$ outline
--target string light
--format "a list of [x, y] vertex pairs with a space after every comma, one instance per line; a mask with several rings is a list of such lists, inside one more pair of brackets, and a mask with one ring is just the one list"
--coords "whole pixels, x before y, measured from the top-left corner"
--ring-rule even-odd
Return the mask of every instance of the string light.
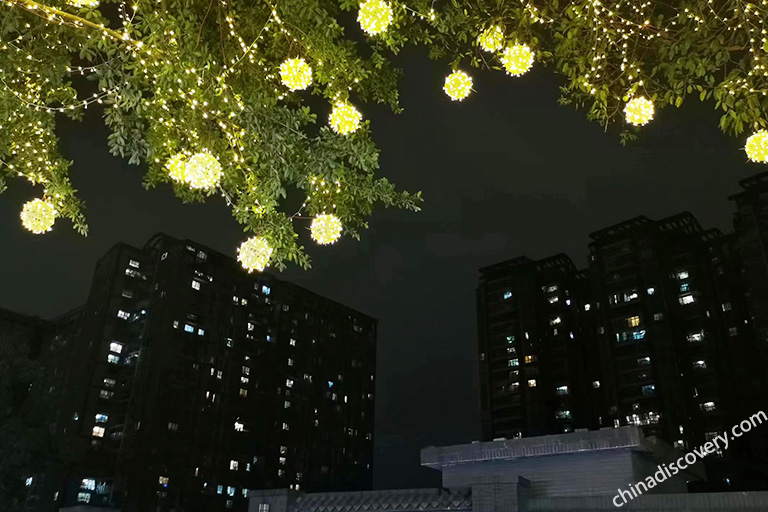
[[530, 70], [534, 61], [534, 53], [526, 44], [516, 44], [506, 48], [501, 56], [501, 60], [508, 74], [512, 76], [521, 76]]
[[342, 230], [342, 223], [335, 215], [329, 214], [322, 214], [316, 216], [313, 220], [310, 227], [311, 235], [312, 239], [322, 245], [326, 245], [335, 243], [340, 238]]
[[445, 93], [450, 97], [452, 101], [461, 101], [469, 95], [472, 89], [473, 81], [471, 77], [465, 72], [460, 70], [456, 70], [446, 77], [444, 87]]
[[753, 162], [764, 163], [768, 163], [768, 131], [764, 130], [760, 130], [749, 136], [746, 142], [745, 149], [748, 158]]
[[359, 127], [362, 117], [362, 115], [354, 106], [347, 102], [336, 102], [329, 117], [329, 121], [332, 129], [337, 133], [343, 135], [347, 135], [356, 131]]
[[653, 103], [649, 99], [642, 97], [636, 97], [627, 102], [624, 110], [626, 117], [626, 121], [631, 124], [637, 126], [643, 126], [653, 119], [655, 111]]
[[35, 199], [25, 203], [20, 215], [23, 227], [35, 234], [42, 234], [51, 231], [56, 219], [58, 213], [53, 204], [48, 201], [40, 199]]
[[219, 185], [221, 178], [222, 168], [217, 158], [208, 151], [204, 150], [191, 156], [185, 165], [184, 174], [184, 180], [194, 189], [211, 189]]
[[303, 90], [307, 88], [312, 82], [312, 68], [305, 62], [303, 58], [295, 58], [284, 61], [280, 67], [281, 82], [292, 91]]
[[482, 32], [478, 37], [478, 43], [483, 50], [487, 52], [493, 53], [499, 50], [503, 47], [505, 37], [501, 26], [495, 25]]
[[238, 260], [244, 269], [250, 273], [255, 270], [261, 272], [268, 265], [273, 249], [264, 238], [258, 236], [254, 236], [242, 243], [238, 249]]
[[92, 7], [90, 8], [97, 7], [99, 4], [99, 0], [70, 0], [70, 4], [77, 7]]
[[381, 0], [367, 0], [360, 5], [358, 16], [358, 21], [364, 31], [368, 34], [373, 36], [386, 31], [392, 21], [393, 17], [392, 8], [388, 2]]
[[175, 181], [182, 183], [186, 182], [186, 173], [187, 155], [183, 153], [179, 153], [170, 158], [166, 164], [166, 168], [170, 177]]

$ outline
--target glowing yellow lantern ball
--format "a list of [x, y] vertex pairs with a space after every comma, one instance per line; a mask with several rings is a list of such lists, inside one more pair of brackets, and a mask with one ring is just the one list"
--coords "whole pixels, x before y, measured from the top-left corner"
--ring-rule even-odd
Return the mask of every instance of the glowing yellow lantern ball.
[[388, 2], [381, 0], [366, 0], [360, 6], [358, 16], [358, 21], [364, 31], [370, 35], [376, 35], [387, 30], [393, 19], [393, 14], [391, 6]]
[[624, 110], [627, 122], [636, 126], [643, 126], [653, 119], [655, 111], [652, 101], [644, 97], [636, 97], [627, 102]]
[[183, 153], [178, 153], [168, 160], [165, 166], [169, 175], [174, 181], [182, 183], [186, 181], [185, 176], [186, 160], [187, 156]]
[[329, 214], [322, 214], [316, 216], [313, 220], [310, 229], [313, 240], [322, 245], [326, 245], [334, 243], [340, 238], [342, 230], [342, 223], [335, 215]]
[[238, 250], [238, 260], [241, 264], [243, 268], [249, 272], [255, 271], [263, 271], [267, 265], [271, 256], [273, 249], [264, 238], [258, 236], [254, 236], [242, 243]]
[[191, 156], [186, 162], [184, 172], [184, 179], [192, 189], [210, 189], [216, 187], [220, 183], [222, 171], [221, 165], [215, 156], [206, 150]]
[[40, 199], [34, 199], [24, 204], [20, 217], [22, 221], [22, 225], [28, 230], [35, 234], [42, 234], [51, 231], [58, 214], [53, 204], [48, 201]]
[[469, 95], [472, 89], [473, 81], [471, 77], [463, 71], [457, 70], [445, 78], [444, 92], [454, 101], [461, 101]]
[[303, 90], [307, 88], [312, 82], [312, 68], [301, 58], [293, 58], [283, 62], [280, 67], [280, 74], [282, 83], [292, 91]]
[[335, 132], [340, 134], [345, 135], [355, 132], [359, 127], [363, 115], [352, 105], [346, 102], [339, 102], [334, 105], [332, 112], [329, 117], [329, 121], [332, 128]]
[[768, 163], [768, 131], [764, 130], [759, 130], [748, 138], [746, 143], [745, 150], [749, 159], [754, 162], [763, 163]]
[[534, 62], [534, 53], [527, 45], [521, 44], [516, 44], [506, 48], [502, 54], [501, 59], [503, 65], [507, 73], [512, 76], [521, 76], [530, 70]]
[[501, 49], [504, 43], [504, 34], [502, 28], [497, 25], [487, 29], [478, 36], [478, 43], [482, 49], [487, 52], [495, 52]]

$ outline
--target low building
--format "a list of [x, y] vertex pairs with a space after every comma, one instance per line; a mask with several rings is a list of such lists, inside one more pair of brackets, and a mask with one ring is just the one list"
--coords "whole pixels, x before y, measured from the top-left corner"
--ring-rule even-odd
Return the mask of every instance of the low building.
[[637, 512], [655, 512], [683, 510], [689, 512], [768, 511], [768, 492], [687, 493], [688, 483], [705, 479], [703, 466], [698, 461], [665, 478], [657, 477], [660, 482], [643, 491], [641, 483], [659, 471], [659, 466], [668, 467], [685, 455], [655, 437], [646, 437], [638, 426], [616, 428], [442, 447], [426, 447], [421, 452], [422, 465], [442, 472], [442, 488], [338, 493], [305, 493], [287, 489], [249, 492], [249, 512], [411, 512], [427, 510], [437, 512], [589, 512], [621, 509]]

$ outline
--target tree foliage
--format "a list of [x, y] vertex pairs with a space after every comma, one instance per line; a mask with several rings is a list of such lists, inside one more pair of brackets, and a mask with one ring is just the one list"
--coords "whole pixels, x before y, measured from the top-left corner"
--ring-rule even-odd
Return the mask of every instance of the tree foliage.
[[[340, 135], [329, 128], [318, 100], [356, 104], [383, 103], [398, 113], [398, 72], [391, 58], [407, 44], [425, 46], [430, 57], [446, 61], [446, 70], [470, 67], [503, 70], [498, 55], [481, 51], [477, 35], [494, 25], [502, 28], [506, 44], [527, 44], [535, 53], [536, 65], [547, 65], [563, 76], [561, 103], [573, 105], [604, 126], [619, 123], [621, 141], [633, 140], [639, 130], [624, 123], [624, 105], [634, 96], [648, 97], [658, 109], [666, 105], [680, 106], [689, 97], [713, 101], [722, 112], [720, 129], [735, 136], [766, 126], [765, 6], [736, 0], [692, 0], [686, 3], [537, 0], [411, 0], [388, 3], [393, 18], [385, 31], [366, 38], [355, 23], [359, 0], [168, 0], [106, 1], [96, 7], [87, 0], [50, 0], [46, 5], [30, 0], [9, 0], [3, 4], [0, 91], [0, 192], [7, 178], [23, 177], [44, 188], [43, 195], [84, 234], [86, 229], [82, 206], [66, 174], [71, 163], [61, 156], [54, 131], [56, 116], [80, 117], [84, 108], [102, 108], [112, 153], [147, 167], [145, 186], [171, 186], [182, 201], [201, 201], [214, 196], [227, 202], [245, 230], [265, 238], [274, 249], [271, 262], [279, 267], [289, 260], [307, 268], [309, 261], [296, 236], [312, 216], [326, 212], [340, 217], [346, 234], [357, 238], [376, 204], [419, 210], [421, 195], [398, 191], [387, 179], [376, 176], [379, 155], [366, 120], [354, 134]], [[223, 165], [221, 185], [208, 191], [191, 188], [170, 178], [166, 164], [175, 154], [209, 150]], [[281, 83], [279, 64], [290, 58], [303, 58], [312, 68], [313, 82], [308, 91], [291, 91]], [[94, 96], [79, 95], [71, 80], [78, 75], [88, 76], [95, 84]], [[297, 193], [304, 204], [293, 213], [290, 199]]]

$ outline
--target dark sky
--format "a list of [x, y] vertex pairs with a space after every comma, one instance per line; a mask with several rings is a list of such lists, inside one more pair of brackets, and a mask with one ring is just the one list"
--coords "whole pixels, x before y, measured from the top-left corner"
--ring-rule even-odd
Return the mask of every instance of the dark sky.
[[[437, 473], [418, 467], [419, 447], [464, 442], [480, 438], [475, 349], [476, 337], [474, 293], [479, 267], [523, 254], [536, 258], [566, 251], [580, 267], [585, 264], [589, 232], [640, 214], [655, 218], [687, 210], [695, 214], [703, 226], [730, 230], [732, 208], [726, 197], [737, 189], [737, 180], [763, 169], [745, 163], [742, 141], [722, 135], [717, 128], [718, 117], [711, 104], [701, 106], [696, 99], [681, 109], [662, 110], [631, 147], [620, 146], [616, 130], [607, 133], [570, 107], [557, 106], [558, 82], [548, 70], [538, 67], [522, 78], [474, 70], [476, 92], [462, 103], [451, 102], [441, 90], [447, 66], [427, 59], [416, 50], [399, 59], [406, 72], [401, 94], [405, 113], [398, 117], [378, 107], [362, 107], [382, 151], [381, 173], [406, 190], [423, 190], [425, 201], [423, 212], [379, 211], [359, 243], [348, 238], [329, 248], [320, 248], [306, 240], [315, 265], [310, 272], [290, 268], [280, 276], [379, 318], [378, 373], [375, 477], [377, 488], [437, 485]], [[17, 214], [25, 201], [40, 194], [21, 182], [13, 182], [0, 199], [0, 306], [49, 318], [85, 302], [96, 260], [118, 241], [141, 245], [156, 231], [194, 240], [233, 256], [244, 235], [219, 198], [206, 205], [182, 205], [168, 188], [144, 192], [141, 171], [109, 155], [98, 111], [91, 109], [85, 123], [63, 125], [63, 148], [75, 162], [71, 178], [87, 205], [91, 235], [82, 239], [62, 220], [48, 236], [35, 236], [23, 231]]]

